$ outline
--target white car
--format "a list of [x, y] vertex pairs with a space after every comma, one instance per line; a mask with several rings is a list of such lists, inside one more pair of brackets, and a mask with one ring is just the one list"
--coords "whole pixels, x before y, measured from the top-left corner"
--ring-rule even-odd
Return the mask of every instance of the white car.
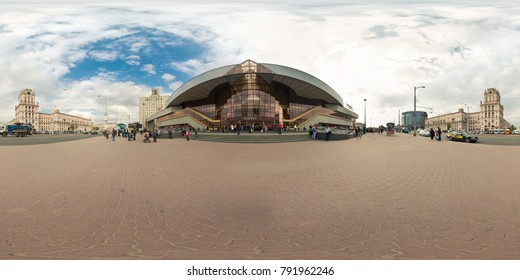
[[425, 130], [420, 130], [419, 133], [420, 136], [429, 137], [430, 135], [430, 134], [429, 130], [427, 130], [423, 129]]

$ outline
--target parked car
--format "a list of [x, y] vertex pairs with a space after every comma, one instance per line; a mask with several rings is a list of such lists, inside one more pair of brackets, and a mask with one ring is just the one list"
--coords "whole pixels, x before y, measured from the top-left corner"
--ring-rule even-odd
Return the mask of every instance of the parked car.
[[446, 138], [451, 140], [452, 135], [454, 135], [460, 132], [461, 131], [451, 130], [446, 133]]
[[430, 137], [430, 133], [429, 130], [423, 129], [424, 130], [420, 130], [419, 133], [420, 136], [429, 137]]
[[475, 143], [479, 141], [479, 138], [475, 136], [470, 136], [470, 135], [466, 133], [461, 131], [456, 131], [458, 132], [455, 132], [451, 135], [450, 140], [455, 141], [460, 141], [470, 143]]

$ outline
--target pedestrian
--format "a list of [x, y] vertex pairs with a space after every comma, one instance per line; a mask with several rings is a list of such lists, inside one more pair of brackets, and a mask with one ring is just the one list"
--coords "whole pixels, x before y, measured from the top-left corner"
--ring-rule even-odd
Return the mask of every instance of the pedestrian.
[[137, 131], [135, 129], [132, 131], [132, 135], [133, 141], [136, 141], [136, 135]]
[[146, 143], [150, 143], [150, 135], [148, 131], [145, 131], [144, 135], [144, 139], [143, 142]]
[[437, 128], [437, 132], [438, 136], [437, 134], [437, 140], [440, 141], [441, 141], [441, 136], [442, 132], [440, 128], [440, 127]]
[[197, 137], [198, 139], [198, 129], [194, 129], [196, 139]]
[[116, 132], [115, 128], [113, 128], [112, 133], [112, 142], [115, 142], [115, 137], [117, 134], [117, 130]]
[[188, 142], [189, 140], [190, 133], [189, 130], [190, 129], [186, 130], [185, 135]]
[[173, 137], [173, 132], [171, 126], [170, 126], [168, 130], [169, 139], [172, 139]]
[[132, 141], [132, 135], [129, 130], [128, 132], [127, 130], [127, 137], [128, 141]]
[[326, 130], [326, 141], [329, 141], [331, 133], [332, 133], [330, 127], [331, 126], [327, 126], [325, 132]]
[[429, 134], [430, 132], [430, 136], [431, 140], [433, 140], [435, 135], [435, 131], [434, 131], [433, 127], [431, 128]]
[[153, 131], [152, 129], [152, 134], [153, 142], [156, 143], [157, 141], [157, 131], [155, 128]]
[[278, 133], [281, 134], [282, 134], [283, 126], [284, 125], [280, 122], [279, 124], [278, 122]]
[[312, 139], [316, 140], [317, 132], [317, 128], [316, 124], [312, 126]]

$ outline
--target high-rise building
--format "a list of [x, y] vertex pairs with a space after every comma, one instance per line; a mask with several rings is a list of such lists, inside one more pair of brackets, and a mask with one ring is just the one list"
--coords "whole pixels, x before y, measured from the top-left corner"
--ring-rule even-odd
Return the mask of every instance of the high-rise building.
[[54, 109], [52, 113], [39, 113], [39, 104], [35, 101], [36, 96], [35, 91], [31, 89], [25, 89], [20, 92], [18, 99], [19, 99], [18, 105], [15, 106], [15, 118], [14, 122], [21, 123], [31, 124], [35, 131], [63, 131], [67, 130], [82, 131], [90, 131], [92, 126], [92, 120], [67, 114], [61, 113], [58, 109]]
[[498, 90], [494, 88], [488, 88], [484, 93], [484, 100], [480, 102], [479, 124], [482, 131], [486, 131], [490, 129], [502, 129], [509, 128], [509, 124], [504, 118], [504, 109], [501, 103], [501, 99], [500, 94]]
[[39, 104], [35, 100], [35, 92], [31, 89], [25, 89], [20, 91], [18, 99], [18, 105], [15, 106], [15, 122], [20, 123], [31, 124], [35, 128], [39, 126]]
[[169, 96], [165, 95], [161, 97], [159, 88], [152, 89], [152, 94], [148, 97], [139, 97], [139, 124], [146, 124], [146, 120], [147, 118], [164, 109], [164, 106]]
[[510, 124], [504, 118], [504, 109], [502, 104], [500, 103], [501, 99], [499, 91], [494, 88], [489, 88], [484, 91], [484, 100], [480, 102], [480, 110], [472, 113], [468, 112], [464, 112], [464, 108], [459, 108], [458, 112], [450, 113], [433, 117], [426, 120], [426, 127], [439, 127], [444, 130], [454, 129], [455, 130], [463, 130], [473, 132], [487, 132], [491, 129], [502, 129], [509, 128]]

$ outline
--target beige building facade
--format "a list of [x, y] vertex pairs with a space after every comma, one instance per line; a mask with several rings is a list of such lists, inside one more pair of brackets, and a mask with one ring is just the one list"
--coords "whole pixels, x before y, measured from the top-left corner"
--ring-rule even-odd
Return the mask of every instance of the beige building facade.
[[504, 109], [501, 100], [499, 91], [494, 88], [490, 88], [484, 91], [484, 98], [480, 103], [480, 111], [471, 113], [465, 112], [463, 108], [459, 108], [457, 112], [431, 117], [426, 120], [426, 127], [439, 127], [443, 130], [463, 130], [473, 132], [487, 132], [491, 129], [502, 129], [509, 128], [510, 124], [504, 118]]
[[92, 126], [92, 121], [89, 119], [62, 113], [58, 109], [54, 109], [52, 113], [39, 113], [39, 104], [36, 100], [35, 91], [31, 89], [25, 89], [20, 92], [18, 99], [19, 99], [18, 105], [15, 106], [15, 118], [14, 122], [19, 123], [27, 123], [32, 125], [35, 131], [64, 131], [68, 130], [81, 131], [90, 131]]
[[146, 119], [160, 111], [165, 108], [165, 104], [169, 97], [168, 95], [161, 96], [159, 88], [152, 89], [152, 94], [148, 97], [139, 97], [139, 124], [146, 124]]

